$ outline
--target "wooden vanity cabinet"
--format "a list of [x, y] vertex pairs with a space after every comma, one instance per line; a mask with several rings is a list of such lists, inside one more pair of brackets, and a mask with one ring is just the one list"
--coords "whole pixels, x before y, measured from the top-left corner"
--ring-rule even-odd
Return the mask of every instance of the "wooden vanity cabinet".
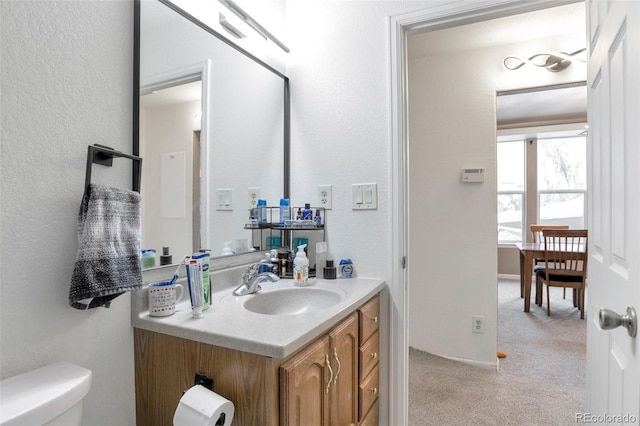
[[378, 425], [379, 313], [379, 296], [374, 296], [358, 310], [299, 351], [284, 359], [276, 359], [134, 328], [136, 401], [136, 421], [138, 426], [147, 425], [159, 426], [172, 424], [173, 415], [183, 391], [192, 386], [195, 372], [201, 372], [214, 379], [214, 391], [235, 403], [234, 426], [253, 425], [269, 426], [352, 425]]
[[359, 323], [359, 393], [358, 397], [359, 403], [359, 421], [361, 426], [364, 425], [378, 424], [379, 408], [378, 410], [379, 380], [379, 335], [380, 313], [380, 303], [379, 296], [376, 296], [362, 306], [358, 309]]
[[336, 425], [345, 426], [358, 424], [358, 407], [357, 403], [358, 387], [358, 315], [354, 313], [324, 336], [320, 338], [285, 363], [280, 368], [280, 384], [281, 426], [297, 425], [312, 426]]
[[173, 416], [183, 392], [193, 385], [195, 373], [200, 372], [213, 379], [214, 391], [233, 402], [235, 409], [233, 426], [251, 425], [272, 426], [279, 426], [279, 390], [278, 369], [282, 360], [212, 345], [141, 329], [134, 328], [135, 370], [136, 414], [136, 425], [141, 426], [172, 426]]
[[356, 312], [329, 334], [330, 340], [331, 361], [334, 366], [334, 378], [330, 390], [330, 425], [358, 425], [358, 367], [359, 359], [358, 348], [358, 318]]
[[329, 411], [328, 382], [330, 378], [328, 373], [329, 357], [329, 336], [317, 340], [280, 367], [280, 385], [281, 425], [328, 425]]

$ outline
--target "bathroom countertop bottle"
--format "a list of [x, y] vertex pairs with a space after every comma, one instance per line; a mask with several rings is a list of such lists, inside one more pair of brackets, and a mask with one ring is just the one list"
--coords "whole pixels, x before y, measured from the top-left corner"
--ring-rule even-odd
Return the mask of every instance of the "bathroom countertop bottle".
[[160, 258], [160, 265], [168, 265], [172, 264], [172, 255], [169, 254], [169, 247], [163, 247], [162, 249], [163, 253]]
[[272, 272], [277, 275], [280, 275], [279, 271], [280, 267], [280, 262], [278, 256], [278, 252], [276, 249], [272, 249], [271, 251], [270, 249], [270, 259], [272, 266]]
[[284, 227], [286, 221], [290, 219], [289, 199], [280, 199], [280, 212], [279, 223], [280, 227]]
[[293, 270], [294, 286], [304, 286], [308, 285], [309, 281], [309, 261], [304, 250], [307, 245], [298, 245], [298, 251], [294, 260]]
[[258, 224], [263, 225], [263, 224], [267, 224], [267, 204], [266, 200], [262, 199], [258, 199], [257, 206], [258, 220]]
[[313, 220], [313, 212], [311, 208], [309, 203], [306, 203], [304, 209], [302, 213], [302, 220]]
[[326, 265], [323, 270], [323, 278], [326, 279], [336, 279], [336, 267], [335, 269], [333, 260], [326, 260]]
[[154, 267], [155, 267], [156, 257], [156, 253], [155, 249], [143, 249], [141, 255], [141, 265], [143, 269]]
[[225, 256], [234, 254], [230, 246], [231, 242], [232, 241], [228, 241], [223, 244], [223, 248], [220, 255]]
[[265, 253], [265, 256], [259, 263], [258, 273], [271, 272], [272, 272], [273, 268], [273, 266], [270, 253]]

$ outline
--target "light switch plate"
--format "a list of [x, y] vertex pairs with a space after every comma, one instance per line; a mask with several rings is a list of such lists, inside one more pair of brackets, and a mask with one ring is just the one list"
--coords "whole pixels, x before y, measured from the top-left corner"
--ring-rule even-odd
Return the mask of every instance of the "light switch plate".
[[323, 207], [328, 210], [332, 208], [332, 185], [317, 185], [317, 207]]
[[232, 189], [216, 189], [216, 210], [233, 210], [232, 199]]
[[261, 193], [261, 188], [259, 187], [252, 187], [248, 188], [248, 209], [257, 208], [257, 202], [260, 197]]
[[377, 184], [373, 183], [368, 184], [352, 184], [352, 210], [358, 210], [377, 209]]

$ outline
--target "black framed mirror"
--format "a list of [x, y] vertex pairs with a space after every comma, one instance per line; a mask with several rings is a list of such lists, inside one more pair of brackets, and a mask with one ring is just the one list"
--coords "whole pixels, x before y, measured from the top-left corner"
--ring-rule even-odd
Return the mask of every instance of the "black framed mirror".
[[[234, 249], [244, 241], [249, 248], [254, 244], [252, 232], [242, 227], [249, 219], [249, 194], [256, 191], [271, 205], [277, 205], [280, 198], [289, 198], [290, 140], [289, 79], [281, 72], [232, 42], [193, 16], [166, 0], [134, 0], [134, 37], [133, 154], [145, 158], [142, 173], [142, 249], [155, 249], [158, 255], [162, 247], [168, 247], [175, 263], [185, 255], [203, 249], [210, 250], [213, 257], [220, 256], [225, 242], [232, 241]], [[134, 170], [134, 180], [139, 178]]]

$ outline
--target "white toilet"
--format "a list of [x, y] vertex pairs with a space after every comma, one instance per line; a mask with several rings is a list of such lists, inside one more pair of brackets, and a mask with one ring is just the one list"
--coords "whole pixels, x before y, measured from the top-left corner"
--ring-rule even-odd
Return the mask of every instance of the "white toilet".
[[15, 425], [23, 426], [27, 425], [68, 426], [81, 424], [82, 402], [91, 387], [92, 372], [86, 369], [67, 362], [59, 362], [0, 381], [0, 425], [4, 426]]

